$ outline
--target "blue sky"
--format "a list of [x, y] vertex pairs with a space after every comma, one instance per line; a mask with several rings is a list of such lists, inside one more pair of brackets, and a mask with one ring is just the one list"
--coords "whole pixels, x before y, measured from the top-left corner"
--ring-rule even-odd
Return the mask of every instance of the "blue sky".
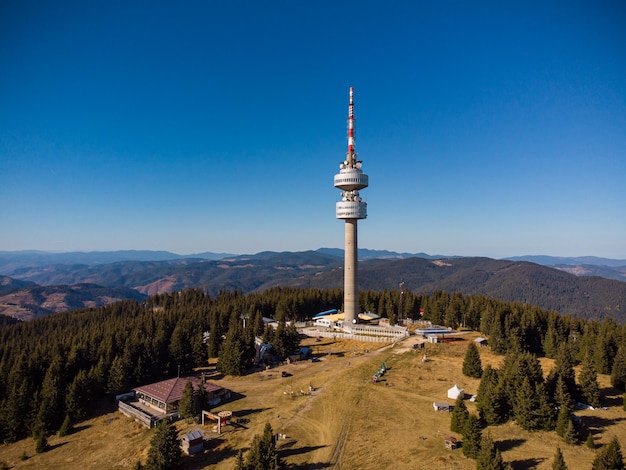
[[151, 249], [187, 254], [206, 251], [240, 253], [343, 247], [344, 222], [335, 218], [335, 202], [340, 199], [332, 179], [345, 155], [348, 87], [355, 88], [356, 148], [371, 186], [360, 193], [368, 203], [368, 219], [359, 222], [359, 247], [435, 254], [501, 257], [529, 254], [626, 258], [626, 27], [626, 4], [622, 0], [493, 2], [421, 1], [360, 2], [271, 0], [267, 1], [106, 2], [4, 0], [0, 8], [0, 250], [38, 249], [56, 251]]

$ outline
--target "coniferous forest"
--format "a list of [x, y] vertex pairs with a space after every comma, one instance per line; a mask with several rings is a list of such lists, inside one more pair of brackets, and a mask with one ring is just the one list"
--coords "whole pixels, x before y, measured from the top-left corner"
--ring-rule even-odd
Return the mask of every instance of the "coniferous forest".
[[[244, 295], [236, 291], [223, 291], [213, 297], [197, 289], [153, 296], [144, 301], [125, 301], [98, 308], [65, 312], [27, 322], [0, 320], [0, 442], [12, 442], [28, 436], [45, 436], [97, 412], [99, 403], [135, 386], [190, 372], [196, 367], [205, 366], [209, 357], [219, 357], [218, 367], [226, 374], [244, 374], [252, 365], [255, 353], [254, 338], [260, 336], [272, 343], [279, 355], [288, 355], [298, 346], [298, 336], [292, 321], [308, 320], [317, 312], [342, 306], [342, 290], [273, 288], [263, 292]], [[478, 395], [491, 397], [478, 404], [482, 423], [493, 424], [513, 419], [525, 429], [555, 429], [564, 435], [571, 434], [570, 423], [553, 412], [537, 413], [579, 399], [590, 403], [598, 399], [596, 374], [610, 374], [614, 386], [624, 391], [626, 382], [626, 327], [611, 320], [589, 321], [526, 305], [498, 301], [491, 298], [436, 292], [430, 295], [417, 295], [409, 291], [383, 291], [360, 291], [359, 301], [363, 311], [373, 311], [395, 323], [402, 303], [402, 315], [408, 318], [429, 320], [436, 324], [474, 329], [487, 336], [493, 351], [506, 356], [502, 371], [485, 366]], [[536, 356], [555, 358], [555, 369], [544, 380]], [[277, 329], [264, 328], [262, 317], [272, 317], [280, 323]], [[584, 369], [578, 384], [574, 382], [573, 367], [580, 363]]]

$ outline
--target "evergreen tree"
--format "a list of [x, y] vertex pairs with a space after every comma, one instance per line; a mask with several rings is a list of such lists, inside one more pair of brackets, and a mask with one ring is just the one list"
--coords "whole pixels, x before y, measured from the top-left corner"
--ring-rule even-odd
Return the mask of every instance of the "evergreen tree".
[[506, 400], [503, 394], [503, 387], [501, 383], [500, 377], [497, 369], [493, 368], [488, 364], [484, 370], [478, 390], [476, 403], [480, 418], [488, 425], [500, 424], [506, 420], [505, 410], [506, 406], [505, 404]]
[[611, 374], [611, 382], [612, 386], [626, 392], [626, 345], [621, 345], [618, 350], [614, 360], [612, 369]]
[[243, 455], [243, 451], [239, 450], [236, 457], [234, 468], [234, 470], [246, 470], [246, 467]]
[[472, 342], [468, 346], [464, 360], [463, 365], [463, 374], [469, 377], [477, 378], [481, 378], [483, 372], [482, 365], [479, 352], [476, 344]]
[[502, 458], [501, 453], [496, 447], [490, 435], [487, 434], [482, 437], [480, 449], [476, 461], [476, 470], [506, 470], [510, 468], [509, 464], [505, 463]]
[[450, 428], [452, 432], [462, 433], [466, 422], [469, 416], [469, 412], [467, 408], [461, 395], [459, 395], [456, 400], [453, 411], [451, 414], [451, 421]]
[[568, 470], [568, 468], [564, 460], [560, 447], [557, 447], [557, 449], [555, 457], [552, 466], [552, 470]]
[[242, 345], [236, 329], [234, 330], [229, 330], [225, 340], [221, 347], [219, 360], [217, 366], [218, 370], [227, 375], [242, 375], [245, 370], [245, 362], [242, 350]]
[[63, 390], [64, 386], [62, 382], [63, 374], [61, 360], [58, 356], [50, 365], [46, 373], [43, 381], [39, 400], [40, 404], [37, 420], [46, 432], [56, 431], [60, 426], [62, 422], [64, 408], [63, 397]]
[[192, 383], [190, 380], [188, 380], [183, 390], [182, 396], [178, 404], [178, 411], [181, 418], [188, 419], [195, 417], [194, 395], [194, 391]]
[[64, 420], [58, 433], [59, 437], [63, 437], [71, 433], [73, 425], [72, 421], [69, 415], [70, 414], [67, 414]]
[[596, 447], [594, 438], [592, 433], [590, 432], [588, 432], [585, 444], [588, 448], [595, 450]]
[[67, 389], [67, 393], [65, 399], [65, 407], [67, 415], [75, 422], [83, 418], [87, 411], [90, 398], [93, 392], [91, 385], [91, 381], [88, 374], [85, 370], [81, 369], [75, 376], [73, 380]]
[[556, 384], [554, 394], [554, 401], [559, 407], [563, 408], [567, 408], [568, 411], [571, 411], [571, 396], [563, 378], [561, 375], [557, 375]]
[[281, 469], [284, 465], [278, 454], [273, 437], [273, 431], [270, 424], [266, 423], [264, 430], [262, 435], [255, 435], [248, 454], [245, 465], [245, 469], [250, 470], [276, 470]]
[[477, 458], [480, 450], [482, 435], [482, 429], [479, 418], [471, 413], [467, 419], [462, 435], [463, 435], [462, 449], [464, 456], [475, 459]]
[[148, 454], [147, 461], [144, 468], [147, 470], [175, 470], [179, 468], [182, 454], [176, 428], [171, 422], [164, 420], [157, 425], [155, 433], [150, 442], [150, 447]]
[[569, 424], [571, 421], [571, 410], [569, 406], [561, 405], [557, 417], [555, 431], [560, 437], [564, 437]]
[[573, 421], [570, 417], [567, 424], [564, 432], [562, 437], [564, 441], [568, 444], [572, 445], [577, 443], [579, 439], [579, 436]]
[[615, 436], [608, 444], [603, 446], [601, 450], [598, 453], [592, 464], [592, 470], [624, 470], [624, 463], [619, 442]]
[[523, 429], [531, 431], [534, 430], [550, 430], [554, 429], [554, 411], [548, 400], [547, 394], [543, 383], [539, 383], [533, 388], [528, 378], [524, 377], [517, 392], [514, 404], [514, 414], [516, 423]]
[[582, 396], [586, 403], [594, 407], [600, 407], [600, 390], [595, 369], [589, 356], [586, 356], [583, 362], [581, 372], [579, 378], [580, 389]]
[[34, 438], [36, 442], [36, 447], [35, 449], [36, 453], [41, 453], [45, 452], [48, 448], [48, 443], [45, 430], [41, 428], [34, 432]]
[[126, 355], [118, 355], [113, 359], [108, 375], [107, 391], [112, 394], [122, 393], [127, 391], [129, 387], [129, 379], [132, 374], [131, 365], [128, 363]]

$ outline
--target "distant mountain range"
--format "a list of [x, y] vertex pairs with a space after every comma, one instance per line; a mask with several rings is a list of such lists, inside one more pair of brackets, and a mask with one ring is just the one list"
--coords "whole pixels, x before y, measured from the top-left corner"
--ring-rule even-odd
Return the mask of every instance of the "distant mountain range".
[[[183, 256], [168, 252], [132, 251], [78, 253], [0, 252], [0, 276], [0, 297], [0, 313], [26, 319], [68, 309], [99, 305], [124, 298], [135, 298], [196, 287], [213, 294], [221, 290], [237, 289], [245, 293], [280, 286], [328, 288], [343, 288], [343, 249], [322, 248], [316, 251], [294, 252], [263, 252], [252, 255], [241, 255], [206, 253]], [[484, 295], [507, 301], [518, 301], [587, 318], [599, 318], [608, 315], [624, 322], [626, 315], [626, 261], [592, 258], [519, 257], [513, 260], [467, 257], [447, 257], [362, 249], [359, 253], [359, 288], [372, 290], [397, 289], [400, 281], [404, 281], [404, 287], [415, 292], [428, 293], [437, 290]], [[598, 272], [606, 272], [618, 280], [597, 277]], [[537, 263], [551, 264], [555, 267], [543, 266]]]

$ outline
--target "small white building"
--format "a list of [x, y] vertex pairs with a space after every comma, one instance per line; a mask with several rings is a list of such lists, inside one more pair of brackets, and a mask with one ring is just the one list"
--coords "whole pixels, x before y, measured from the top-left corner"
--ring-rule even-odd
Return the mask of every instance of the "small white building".
[[181, 444], [182, 450], [188, 455], [192, 455], [204, 451], [203, 438], [203, 434], [201, 430], [195, 430], [183, 436]]
[[454, 400], [455, 400], [459, 397], [458, 396], [464, 397], [464, 390], [460, 388], [455, 384], [453, 387], [448, 390], [448, 398]]

